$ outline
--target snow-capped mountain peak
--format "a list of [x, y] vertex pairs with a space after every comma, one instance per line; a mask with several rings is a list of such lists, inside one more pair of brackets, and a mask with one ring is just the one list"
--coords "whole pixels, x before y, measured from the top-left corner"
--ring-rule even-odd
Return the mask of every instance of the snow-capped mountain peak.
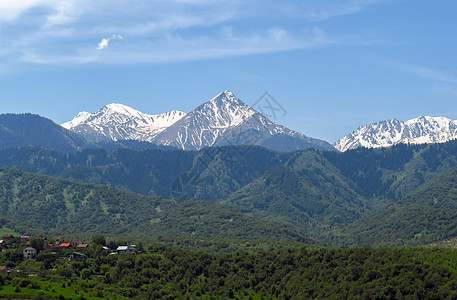
[[65, 128], [84, 135], [89, 138], [95, 140], [129, 140], [150, 141], [158, 134], [166, 128], [185, 116], [185, 112], [175, 111], [171, 111], [163, 114], [153, 115], [145, 114], [128, 106], [117, 103], [112, 103], [103, 107], [95, 113], [81, 112], [72, 120], [61, 125]]
[[62, 124], [62, 126], [93, 140], [128, 140], [147, 141], [160, 145], [171, 146], [186, 150], [197, 150], [210, 146], [249, 144], [256, 144], [282, 151], [289, 151], [313, 147], [320, 149], [334, 149], [331, 145], [324, 141], [310, 138], [300, 133], [292, 131], [283, 126], [277, 124], [256, 111], [239, 99], [229, 91], [224, 91], [187, 114], [179, 111], [172, 111], [157, 115], [148, 115], [122, 104], [114, 103], [105, 106], [95, 113], [81, 112], [72, 121]]
[[457, 138], [457, 121], [442, 117], [421, 116], [404, 122], [395, 119], [391, 120], [387, 120], [360, 127], [355, 131], [344, 137], [334, 143], [334, 147], [342, 152], [360, 147], [372, 148], [387, 147], [401, 143], [413, 144], [436, 143], [440, 143], [455, 139]]
[[88, 112], [83, 111], [83, 112], [78, 113], [75, 118], [70, 121], [63, 124], [61, 124], [61, 126], [67, 129], [70, 129], [77, 126], [82, 123], [84, 123], [89, 117], [90, 119], [91, 114]]
[[240, 144], [256, 144], [263, 145], [276, 150], [287, 151], [307, 148], [308, 147], [316, 147], [320, 149], [333, 149], [332, 146], [325, 142], [307, 137], [300, 133], [292, 131], [284, 127], [273, 122], [261, 114], [257, 112], [248, 105], [239, 99], [232, 92], [225, 91], [199, 106], [177, 122], [159, 134], [155, 139], [156, 144], [171, 146], [187, 150], [198, 150], [208, 146], [216, 146]]
[[125, 105], [117, 103], [112, 103], [103, 107], [101, 110], [105, 113], [109, 112], [110, 113], [114, 113], [128, 116], [136, 118], [146, 118], [150, 116], [145, 114], [144, 114], [137, 110]]
[[224, 91], [209, 101], [204, 103], [191, 112], [189, 117], [197, 117], [211, 119], [211, 124], [209, 125], [213, 128], [225, 128], [238, 125], [246, 118], [251, 116], [255, 111], [249, 106], [236, 97], [234, 94], [228, 91]]

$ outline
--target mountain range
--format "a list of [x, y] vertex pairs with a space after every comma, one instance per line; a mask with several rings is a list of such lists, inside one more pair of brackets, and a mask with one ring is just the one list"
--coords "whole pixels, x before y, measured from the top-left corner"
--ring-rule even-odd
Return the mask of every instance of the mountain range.
[[334, 149], [330, 144], [324, 141], [308, 137], [301, 133], [293, 131], [272, 121], [243, 102], [232, 93], [228, 91], [224, 91], [209, 101], [202, 104], [187, 114], [179, 111], [174, 111], [157, 115], [148, 115], [121, 104], [109, 104], [95, 113], [81, 112], [72, 120], [61, 125], [65, 128], [79, 134], [92, 141], [106, 141], [133, 140], [147, 142], [163, 146], [169, 146], [185, 150], [199, 150], [205, 147], [229, 145], [261, 145], [279, 151], [291, 151], [310, 148], [329, 150]]
[[[143, 228], [155, 236], [187, 236], [200, 235], [205, 238], [220, 237], [260, 238], [266, 233], [258, 227], [250, 231], [245, 226], [257, 224], [268, 227], [277, 240], [311, 240], [333, 246], [374, 245], [424, 245], [457, 237], [453, 229], [457, 224], [453, 217], [457, 207], [453, 194], [457, 187], [454, 177], [457, 171], [457, 141], [418, 145], [400, 143], [394, 146], [371, 149], [363, 147], [342, 152], [308, 149], [288, 152], [268, 149], [260, 144], [275, 135], [269, 131], [261, 131], [266, 127], [282, 128], [233, 99], [226, 100], [231, 94], [223, 93], [156, 134], [156, 138], [166, 136], [172, 128], [184, 136], [180, 129], [191, 120], [208, 118], [208, 124], [194, 123], [192, 127], [201, 129], [219, 125], [226, 130], [207, 136], [218, 147], [205, 147], [195, 150], [199, 144], [193, 144], [194, 151], [180, 150], [176, 144], [159, 145], [145, 141], [107, 140], [99, 141], [89, 140], [40, 116], [28, 114], [16, 115], [10, 114], [0, 115], [0, 167], [15, 168], [30, 172], [64, 178], [72, 182], [65, 182], [20, 173], [12, 182], [7, 179], [16, 176], [13, 170], [5, 170], [0, 201], [5, 209], [1, 214], [9, 224], [22, 224], [25, 233], [30, 228], [61, 231], [76, 229], [75, 233], [90, 233], [90, 227], [76, 227], [79, 221], [94, 225], [92, 229], [112, 234], [139, 234]], [[452, 129], [452, 122], [437, 118], [423, 117], [407, 123], [411, 130], [434, 136], [434, 132], [441, 132], [444, 137], [440, 142], [448, 138], [445, 131]], [[251, 131], [264, 133], [263, 140], [256, 145], [231, 143], [227, 137], [232, 130], [246, 134], [250, 131], [236, 130], [237, 126], [252, 126], [253, 120], [245, 124], [250, 117], [266, 125]], [[82, 189], [91, 190], [95, 187], [84, 187], [75, 183], [103, 184], [97, 187], [97, 197], [93, 199], [90, 192], [78, 193]], [[191, 184], [181, 184], [186, 195], [180, 198], [173, 195], [181, 193], [178, 183], [192, 178]], [[236, 120], [236, 109], [244, 108], [248, 117]], [[145, 124], [154, 120], [138, 114], [136, 124]], [[118, 198], [121, 207], [108, 203], [105, 198]], [[58, 208], [54, 215], [59, 218], [54, 220], [47, 215], [51, 209]], [[115, 105], [110, 109], [127, 113], [123, 107]], [[119, 190], [142, 194], [143, 198]], [[138, 210], [148, 213], [140, 219]], [[224, 114], [218, 109], [227, 104]], [[148, 203], [162, 203], [151, 208]], [[175, 205], [187, 207], [184, 211]], [[197, 112], [205, 115], [196, 118]], [[238, 233], [229, 235], [235, 228]], [[222, 123], [230, 119], [233, 123]], [[164, 215], [156, 215], [160, 210]], [[235, 160], [227, 159], [236, 156]]]
[[457, 122], [444, 117], [423, 116], [403, 122], [395, 119], [382, 121], [362, 126], [331, 145], [323, 140], [314, 139], [275, 123], [234, 96], [231, 92], [225, 91], [199, 106], [187, 114], [177, 110], [155, 115], [148, 115], [122, 104], [109, 104], [94, 113], [80, 112], [74, 119], [59, 126], [50, 120], [34, 114], [0, 114], [0, 147], [12, 147], [32, 145], [65, 152], [70, 152], [91, 148], [100, 148], [111, 150], [120, 148], [139, 149], [156, 148], [165, 149], [199, 150], [207, 147], [223, 146], [258, 145], [277, 151], [287, 152], [312, 148], [323, 150], [337, 150], [342, 152], [360, 147], [371, 148], [390, 147], [397, 144], [418, 144], [443, 143], [457, 138]]
[[395, 119], [382, 121], [362, 126], [344, 137], [338, 140], [332, 145], [324, 141], [308, 137], [298, 132], [293, 131], [272, 121], [243, 102], [232, 93], [228, 91], [224, 91], [209, 101], [202, 104], [187, 114], [176, 110], [156, 115], [148, 115], [122, 104], [108, 104], [95, 113], [81, 112], [72, 120], [63, 124], [64, 128], [79, 134], [91, 141], [130, 141], [149, 142], [155, 145], [172, 147], [185, 150], [198, 150], [210, 146], [239, 145], [245, 144], [260, 145], [278, 151], [292, 151], [310, 148], [329, 150], [337, 149], [342, 152], [360, 147], [372, 148], [389, 147], [400, 143], [411, 144], [440, 143], [455, 139], [457, 135], [457, 122], [444, 117], [423, 116], [403, 122]]
[[142, 235], [176, 237], [266, 239], [315, 242], [335, 246], [415, 246], [457, 239], [457, 199], [454, 194], [457, 189], [457, 159], [456, 122], [442, 117], [421, 117], [407, 121], [389, 120], [364, 126], [335, 143], [335, 148], [323, 141], [310, 138], [275, 123], [226, 91], [188, 113], [176, 111], [158, 115], [148, 115], [121, 104], [110, 104], [95, 113], [82, 112], [73, 120], [61, 126], [41, 116], [29, 114], [0, 114], [0, 167], [18, 169], [38, 175], [10, 169], [0, 170], [0, 227], [5, 226], [25, 233], [34, 228], [38, 230], [84, 234], [99, 232], [116, 235]]

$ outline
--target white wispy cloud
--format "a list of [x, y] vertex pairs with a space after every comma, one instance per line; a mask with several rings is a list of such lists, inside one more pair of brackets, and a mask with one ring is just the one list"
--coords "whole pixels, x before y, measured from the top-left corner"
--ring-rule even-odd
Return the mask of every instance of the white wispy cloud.
[[[38, 63], [63, 64], [95, 63], [102, 64], [156, 64], [219, 58], [223, 57], [245, 55], [260, 53], [267, 53], [297, 49], [305, 49], [318, 47], [333, 43], [333, 41], [325, 38], [323, 31], [313, 28], [298, 36], [281, 28], [276, 27], [250, 34], [241, 34], [229, 28], [224, 28], [219, 35], [214, 37], [206, 36], [186, 37], [175, 35], [160, 39], [133, 42], [123, 47], [117, 47], [101, 55], [91, 50], [82, 51], [75, 55], [69, 55], [67, 60], [63, 56], [45, 52], [37, 52], [22, 56], [23, 61]], [[97, 49], [107, 46], [102, 39]]]
[[109, 43], [113, 40], [122, 40], [123, 38], [123, 36], [119, 35], [114, 35], [114, 34], [109, 38], [104, 38], [98, 43], [97, 50], [101, 50], [106, 49], [109, 45]]
[[[156, 63], [215, 58], [220, 57], [293, 50], [324, 46], [339, 43], [338, 39], [330, 37], [318, 26], [303, 24], [304, 30], [298, 30], [281, 21], [290, 18], [290, 11], [296, 13], [295, 18], [311, 21], [327, 19], [337, 15], [359, 12], [363, 7], [384, 0], [305, 0], [301, 5], [290, 0], [268, 1], [254, 0], [250, 1], [232, 0], [100, 0], [22, 0], [20, 1], [0, 1], [0, 42], [3, 46], [0, 61], [15, 60], [29, 63], [56, 64], [101, 63]], [[117, 47], [110, 49], [109, 53], [101, 50], [107, 49], [113, 40], [121, 40], [124, 36], [130, 38]], [[265, 23], [265, 16], [274, 16], [277, 24]], [[252, 26], [248, 30], [242, 25], [238, 25], [238, 21], [251, 22]]]

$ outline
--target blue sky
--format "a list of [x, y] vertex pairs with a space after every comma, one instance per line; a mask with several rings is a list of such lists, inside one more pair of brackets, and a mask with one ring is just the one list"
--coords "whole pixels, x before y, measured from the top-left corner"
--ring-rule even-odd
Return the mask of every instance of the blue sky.
[[287, 110], [287, 114], [275, 121], [305, 134], [332, 142], [362, 125], [386, 119], [407, 120], [421, 115], [444, 116], [457, 120], [457, 0], [301, 0], [248, 1], [202, 0], [0, 0], [0, 86], [1, 112], [33, 112], [62, 123], [71, 119], [80, 111], [94, 112], [108, 103], [122, 103], [149, 114], [160, 113], [175, 109], [189, 111], [224, 90], [230, 90], [247, 104], [253, 104], [266, 90]]

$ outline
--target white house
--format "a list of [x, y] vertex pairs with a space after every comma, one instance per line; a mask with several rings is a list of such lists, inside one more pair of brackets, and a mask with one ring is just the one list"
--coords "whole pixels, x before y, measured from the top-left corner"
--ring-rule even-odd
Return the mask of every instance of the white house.
[[37, 250], [36, 249], [31, 247], [28, 247], [24, 249], [23, 252], [24, 259], [34, 258], [37, 254]]

